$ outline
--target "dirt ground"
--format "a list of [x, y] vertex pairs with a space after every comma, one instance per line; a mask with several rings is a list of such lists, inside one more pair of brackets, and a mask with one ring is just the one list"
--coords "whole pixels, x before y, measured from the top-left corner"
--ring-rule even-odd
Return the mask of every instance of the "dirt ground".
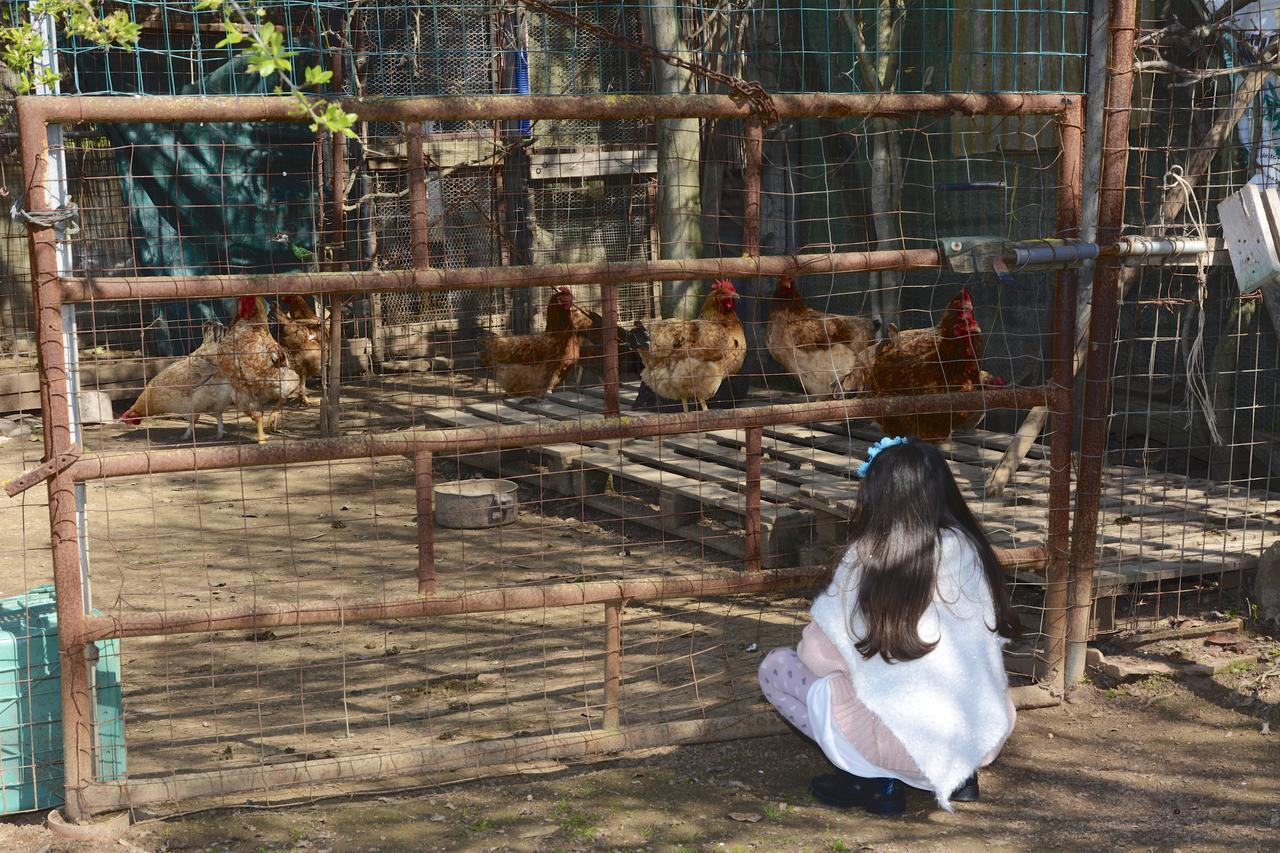
[[63, 843], [35, 824], [0, 823], [0, 849], [15, 851], [346, 851], [453, 850], [496, 851], [606, 850], [691, 851], [751, 850], [824, 851], [881, 850], [1274, 850], [1280, 826], [1280, 741], [1263, 731], [1264, 718], [1274, 721], [1276, 704], [1246, 700], [1248, 672], [1186, 682], [1155, 678], [1114, 688], [1083, 686], [1065, 706], [1021, 713], [1017, 729], [999, 761], [981, 775], [982, 802], [958, 805], [954, 815], [938, 811], [928, 795], [913, 793], [904, 818], [880, 818], [825, 808], [808, 798], [805, 782], [822, 764], [818, 752], [795, 735], [654, 751], [602, 765], [546, 770], [536, 775], [460, 784], [410, 793], [391, 792], [294, 805], [213, 811], [135, 825], [120, 842], [96, 845]]

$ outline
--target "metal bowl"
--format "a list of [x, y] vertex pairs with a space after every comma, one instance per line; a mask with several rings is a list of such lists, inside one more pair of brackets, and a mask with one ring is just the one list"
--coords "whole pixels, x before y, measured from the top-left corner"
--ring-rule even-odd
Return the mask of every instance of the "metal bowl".
[[473, 479], [442, 484], [433, 487], [433, 503], [435, 523], [441, 527], [453, 529], [480, 529], [504, 526], [516, 521], [518, 514], [518, 486], [514, 482], [503, 479]]

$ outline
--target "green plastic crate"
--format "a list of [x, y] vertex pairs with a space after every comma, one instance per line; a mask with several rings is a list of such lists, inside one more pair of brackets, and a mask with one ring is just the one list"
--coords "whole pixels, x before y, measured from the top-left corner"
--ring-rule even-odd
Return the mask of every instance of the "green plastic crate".
[[[18, 596], [0, 600], [0, 815], [62, 805], [64, 797], [59, 651], [54, 587], [48, 584]], [[95, 752], [98, 780], [119, 781], [125, 777], [126, 761], [119, 647], [118, 639], [96, 642], [97, 658], [93, 666], [95, 702]]]

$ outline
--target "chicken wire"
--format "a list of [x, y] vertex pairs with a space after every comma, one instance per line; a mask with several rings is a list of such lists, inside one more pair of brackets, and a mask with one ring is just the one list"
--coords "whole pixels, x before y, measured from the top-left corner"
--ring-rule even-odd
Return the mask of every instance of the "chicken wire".
[[[1230, 69], [1248, 66], [1266, 39], [1253, 40], [1248, 16], [1209, 24], [1206, 36], [1188, 37], [1186, 27], [1218, 18], [1211, 7], [1199, 18], [1192, 7], [1177, 13], [1154, 4], [1143, 4], [1138, 38], [1136, 98], [1132, 115], [1126, 233], [1183, 235], [1215, 241], [1212, 253], [1174, 265], [1126, 267], [1122, 278], [1110, 413], [1098, 567], [1105, 571], [1130, 563], [1148, 563], [1147, 583], [1102, 597], [1097, 606], [1103, 628], [1137, 627], [1155, 620], [1179, 620], [1209, 612], [1249, 614], [1248, 580], [1260, 556], [1280, 530], [1272, 520], [1277, 501], [1276, 389], [1280, 374], [1275, 322], [1257, 294], [1241, 294], [1222, 242], [1217, 206], [1259, 171], [1250, 126], [1258, 126], [1259, 98], [1254, 98], [1238, 125], [1230, 115], [1244, 78]], [[1137, 497], [1139, 512], [1128, 506]]]
[[[622, 611], [621, 706], [611, 703], [603, 603], [299, 627], [279, 625], [124, 640], [126, 730], [134, 785], [157, 784], [176, 770], [234, 775], [376, 755], [510, 738], [532, 740], [650, 725], [675, 726], [765, 713], [753, 673], [762, 652], [794, 640], [807, 603], [802, 591], [695, 598], [670, 595], [632, 601]], [[180, 620], [206, 609], [393, 601], [417, 592], [424, 464], [392, 456], [112, 478], [88, 485], [86, 515], [95, 604], [109, 619], [158, 614]], [[651, 578], [711, 584], [735, 579], [747, 553], [751, 436], [732, 425], [654, 440], [550, 441], [531, 449], [435, 454], [427, 485], [496, 476], [517, 483], [520, 509], [512, 525], [483, 530], [434, 529], [436, 597]], [[907, 116], [891, 128], [866, 120], [796, 120], [768, 129], [764, 145], [761, 239], [767, 254], [872, 250], [884, 244], [870, 211], [870, 160], [878, 138], [900, 137], [905, 178], [894, 213], [901, 248], [927, 248], [960, 233], [1019, 240], [1054, 233], [1059, 153], [1055, 124], [1044, 119]], [[508, 153], [513, 128], [485, 122], [441, 122], [425, 128], [431, 266], [461, 268], [515, 263], [503, 207], [526, 197], [532, 264], [649, 260], [670, 250], [656, 235], [656, 131], [651, 122], [540, 122], [532, 115], [527, 191], [499, 181], [497, 161], [470, 163], [486, 151]], [[537, 307], [532, 331], [543, 329], [549, 289], [499, 290], [447, 294], [378, 294], [377, 308], [353, 301], [343, 312], [344, 340], [372, 333], [369, 327], [457, 322], [446, 345], [421, 349], [429, 364], [369, 365], [344, 355], [338, 436], [378, 436], [409, 428], [573, 427], [599, 418], [607, 406], [603, 376], [573, 370], [543, 402], [509, 398], [469, 353], [481, 328], [499, 333], [518, 294]], [[369, 125], [347, 149], [346, 241], [332, 242], [332, 156], [309, 144], [281, 143], [245, 167], [233, 159], [244, 143], [228, 139], [210, 147], [216, 178], [278, 187], [289, 172], [306, 190], [290, 209], [311, 229], [263, 229], [263, 199], [224, 201], [220, 230], [179, 234], [177, 246], [212, 244], [203, 272], [241, 272], [231, 248], [244, 242], [260, 246], [263, 278], [334, 265], [392, 271], [411, 269], [406, 145], [398, 125]], [[775, 429], [761, 439], [762, 563], [781, 572], [828, 562], [843, 542], [856, 495], [850, 464], [879, 433], [873, 423], [838, 421]], [[349, 85], [375, 96], [505, 86], [491, 58], [505, 31], [481, 27], [473, 6], [367, 8], [352, 26]], [[1018, 273], [1017, 289], [999, 287], [986, 276], [917, 269], [906, 276], [898, 321], [904, 329], [928, 329], [962, 285], [973, 293], [987, 341], [986, 367], [1022, 385], [1042, 383], [1051, 333], [1048, 273]], [[1001, 549], [1043, 545], [1048, 513], [1047, 432], [1004, 497], [985, 497], [982, 487], [1020, 413], [992, 410], [946, 450], [962, 486]], [[149, 303], [96, 300], [81, 332], [80, 385], [113, 396], [118, 414], [169, 361], [149, 349]], [[72, 172], [87, 245], [73, 244], [73, 272], [101, 279], [162, 271], [144, 257], [149, 237], [134, 224], [143, 210], [120, 196], [118, 173]], [[747, 180], [742, 123], [706, 120], [696, 129], [703, 252], [710, 257], [741, 257]], [[528, 17], [531, 83], [556, 92], [653, 90], [645, 64]], [[996, 17], [1004, 28], [980, 49], [993, 56], [1012, 43], [1019, 70], [985, 87], [1079, 87], [1049, 70], [1080, 58], [1071, 36], [1082, 19], [1063, 5], [1052, 10], [1064, 43], [1021, 47], [1034, 17], [1020, 6]], [[780, 58], [778, 91], [816, 86], [798, 67], [830, 62], [829, 45], [805, 41], [817, 28], [840, 32], [837, 9], [806, 15], [803, 34], [782, 27], [783, 11], [723, 6], [694, 15], [784, 29], [787, 48], [747, 47], [750, 62]], [[95, 458], [122, 459], [140, 450], [238, 447], [251, 435], [248, 421], [232, 418], [229, 438], [216, 442], [206, 419], [193, 440], [178, 439], [183, 419], [152, 418], [137, 430], [114, 423], [85, 426], [84, 449]], [[762, 348], [774, 282], [737, 279], [752, 357], [742, 375], [753, 383], [743, 407], [803, 400]], [[1014, 597], [1030, 631], [1007, 659], [1016, 684], [1030, 684], [1044, 673], [1045, 578], [1029, 569], [1013, 574]], [[884, 277], [844, 273], [803, 277], [804, 297], [822, 310], [866, 313]], [[272, 443], [297, 449], [321, 434], [318, 411], [289, 405]], [[618, 285], [620, 326], [654, 315], [653, 284]], [[179, 79], [155, 64], [167, 54], [149, 45], [130, 72], [143, 90], [160, 93]], [[107, 86], [88, 49], [72, 45], [74, 86]], [[638, 397], [636, 356], [623, 352], [621, 399], [629, 413]], [[94, 148], [103, 163], [138, 160], [147, 142]], [[938, 88], [944, 73], [926, 81], [919, 63], [904, 60], [902, 88]], [[598, 287], [574, 286], [579, 306], [604, 310]], [[572, 4], [610, 26], [623, 17], [608, 7]], [[206, 33], [185, 35], [188, 69]], [[534, 169], [567, 170], [577, 164], [582, 177], [540, 177]], [[732, 70], [742, 57], [726, 51], [706, 60]], [[952, 68], [970, 55], [951, 51], [937, 68]], [[463, 63], [474, 40], [491, 55]]]
[[[444, 617], [125, 639], [125, 714], [131, 778], [140, 786], [173, 770], [227, 773], [430, 747], [600, 731], [613, 708], [603, 692], [601, 603]], [[89, 484], [86, 498], [95, 606], [110, 618], [192, 613], [211, 608], [404, 598], [417, 588], [420, 469], [401, 457], [122, 477]], [[648, 578], [656, 569], [669, 578], [715, 580], [735, 575], [744, 555], [746, 438], [738, 429], [609, 444], [553, 443], [526, 451], [436, 454], [430, 476], [441, 484], [489, 475], [517, 483], [521, 509], [512, 525], [486, 530], [434, 530], [437, 594]], [[754, 673], [761, 652], [792, 640], [806, 608], [802, 592], [695, 600], [673, 596], [631, 603], [623, 612], [620, 722], [632, 727], [762, 714]], [[902, 121], [905, 175], [900, 216], [907, 248], [931, 246], [960, 229], [1016, 240], [1053, 232], [1059, 153], [1051, 124], [1028, 141], [1020, 118], [983, 126], [923, 115]], [[431, 370], [347, 374], [342, 386], [341, 434], [378, 434], [410, 427], [528, 425], [542, 430], [598, 418], [606, 404], [601, 376], [571, 373], [542, 403], [503, 396], [484, 366], [455, 357]], [[766, 137], [764, 207], [792, 225], [762, 229], [778, 250], [808, 254], [876, 248], [878, 238], [864, 201], [874, 126], [860, 121], [813, 120], [789, 124]], [[828, 561], [840, 547], [855, 494], [850, 464], [877, 435], [874, 424], [836, 422], [776, 431], [763, 439], [764, 564], [785, 571]], [[641, 174], [530, 181], [534, 264], [646, 260], [653, 257], [652, 177]], [[902, 327], [927, 329], [962, 285], [972, 291], [987, 340], [987, 368], [1028, 386], [1042, 381], [1050, 317], [1045, 273], [1020, 274], [1016, 290], [1002, 289], [984, 277], [932, 270], [909, 273], [903, 292]], [[947, 454], [998, 548], [1033, 548], [1045, 542], [1047, 444], [1039, 444], [1003, 498], [984, 498], [981, 484], [1017, 422], [1016, 413], [992, 411], [978, 430], [961, 432]], [[432, 264], [461, 268], [498, 263], [493, 227], [468, 214], [494, 197], [489, 169], [428, 172], [428, 207]], [[119, 413], [167, 361], [138, 355], [147, 333], [138, 304], [96, 300], [93, 317], [118, 319], [82, 330], [80, 384], [113, 395]], [[96, 274], [102, 282], [136, 268], [146, 239], [131, 228], [139, 212], [123, 202], [117, 176], [81, 166], [71, 170], [90, 248], [73, 241], [73, 272], [91, 274], [90, 257], [131, 259]], [[370, 231], [378, 270], [412, 269], [402, 138], [387, 136], [370, 146]], [[741, 254], [741, 128], [726, 125], [704, 151], [725, 153], [722, 199], [708, 232], [717, 253]], [[105, 458], [192, 444], [177, 439], [183, 421], [160, 418], [136, 430], [115, 423], [84, 428], [85, 451]], [[1042, 577], [1026, 571], [1014, 576], [1014, 597], [1030, 631], [1008, 658], [1017, 684], [1032, 682], [1047, 620]], [[823, 310], [864, 313], [875, 284], [865, 273], [804, 277], [805, 298]], [[755, 385], [744, 406], [803, 400], [764, 354], [746, 373]], [[418, 294], [380, 294], [384, 321], [448, 320], [450, 311]], [[290, 448], [318, 436], [318, 411], [290, 405], [271, 441]], [[654, 289], [642, 282], [618, 286], [620, 326], [652, 316]], [[145, 159], [146, 145], [112, 146], [67, 146], [70, 163]], [[232, 203], [222, 207], [221, 263], [255, 234]], [[743, 319], [767, 319], [774, 282], [741, 280]], [[233, 419], [228, 439], [218, 443], [207, 420], [197, 428], [196, 448], [241, 444], [252, 427]], [[248, 178], [271, 186], [297, 154], [282, 153]], [[623, 410], [634, 405], [636, 365], [624, 361]], [[598, 288], [574, 287], [579, 305], [601, 311]], [[603, 172], [614, 151], [568, 161]], [[217, 155], [225, 179], [243, 180], [233, 157]], [[106, 373], [87, 347], [91, 341], [118, 372]]]

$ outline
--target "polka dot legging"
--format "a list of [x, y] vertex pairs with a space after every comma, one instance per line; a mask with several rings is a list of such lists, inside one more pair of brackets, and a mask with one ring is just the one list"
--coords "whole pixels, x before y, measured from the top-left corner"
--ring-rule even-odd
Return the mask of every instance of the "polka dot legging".
[[813, 738], [807, 707], [806, 697], [809, 689], [817, 679], [804, 665], [793, 648], [784, 647], [772, 650], [765, 656], [758, 670], [759, 680], [766, 699], [777, 709], [780, 714], [808, 737]]

